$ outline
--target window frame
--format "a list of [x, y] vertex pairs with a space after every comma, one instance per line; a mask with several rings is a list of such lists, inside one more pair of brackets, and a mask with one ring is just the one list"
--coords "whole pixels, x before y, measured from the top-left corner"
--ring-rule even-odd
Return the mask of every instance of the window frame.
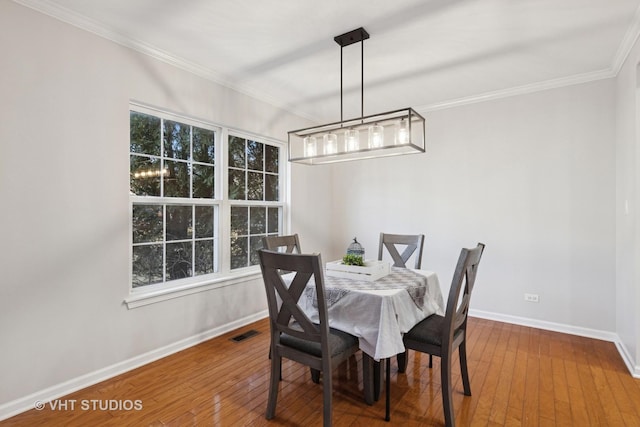
[[[230, 264], [231, 222], [231, 206], [263, 206], [280, 208], [279, 227], [279, 234], [287, 234], [290, 225], [288, 180], [289, 168], [287, 156], [286, 142], [208, 121], [150, 106], [142, 103], [130, 101], [128, 115], [132, 111], [215, 131], [214, 189], [216, 198], [203, 200], [194, 198], [171, 198], [151, 196], [136, 196], [129, 193], [128, 223], [129, 231], [128, 270], [128, 281], [129, 295], [124, 299], [129, 309], [173, 298], [253, 280], [260, 277], [260, 269], [258, 265], [232, 269]], [[214, 231], [218, 272], [142, 286], [133, 287], [133, 206], [137, 204], [154, 204], [167, 205], [171, 204], [215, 206], [216, 227]], [[278, 201], [254, 200], [230, 200], [228, 193], [228, 147], [230, 135], [277, 147], [279, 155], [278, 168]], [[130, 158], [130, 148], [127, 156]]]

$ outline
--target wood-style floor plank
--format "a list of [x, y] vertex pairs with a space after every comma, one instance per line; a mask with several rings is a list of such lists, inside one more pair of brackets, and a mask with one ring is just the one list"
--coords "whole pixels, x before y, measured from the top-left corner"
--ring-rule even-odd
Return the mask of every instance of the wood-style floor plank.
[[[287, 360], [283, 361], [275, 420], [265, 420], [270, 374], [268, 323], [265, 319], [77, 392], [57, 401], [76, 401], [75, 409], [31, 410], [2, 422], [0, 426], [127, 426], [309, 426], [322, 424], [322, 386], [312, 382], [308, 368]], [[469, 317], [467, 350], [472, 396], [464, 396], [457, 354], [452, 362], [453, 400], [457, 426], [640, 426], [640, 381], [629, 374], [613, 343]], [[436, 356], [432, 369], [428, 367], [428, 355], [410, 351], [406, 374], [399, 374], [393, 361], [391, 384], [391, 424], [384, 421], [384, 391], [380, 400], [370, 407], [363, 402], [362, 357], [359, 353], [333, 371], [333, 421], [335, 426], [370, 427], [394, 425], [413, 426], [443, 426], [440, 361]], [[103, 409], [82, 409], [81, 402], [127, 401], [142, 401], [141, 410]], [[259, 334], [240, 342], [233, 342], [229, 338], [254, 328]]]

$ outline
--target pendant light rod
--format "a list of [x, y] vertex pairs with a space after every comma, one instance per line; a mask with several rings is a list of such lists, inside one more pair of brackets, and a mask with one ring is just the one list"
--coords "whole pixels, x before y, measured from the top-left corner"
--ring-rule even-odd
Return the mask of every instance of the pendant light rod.
[[341, 112], [340, 117], [340, 121], [343, 121], [343, 48], [352, 44], [360, 42], [361, 44], [361, 118], [364, 118], [364, 66], [363, 62], [364, 54], [364, 46], [363, 41], [370, 38], [369, 33], [362, 27], [356, 29], [335, 37], [334, 36], [334, 41], [341, 46], [340, 55], [340, 95], [341, 105], [340, 110]]
[[341, 46], [340, 53], [340, 119], [341, 123], [344, 120], [343, 115], [343, 46]]
[[365, 117], [364, 116], [364, 61], [364, 44], [365, 43], [361, 42], [361, 118]]

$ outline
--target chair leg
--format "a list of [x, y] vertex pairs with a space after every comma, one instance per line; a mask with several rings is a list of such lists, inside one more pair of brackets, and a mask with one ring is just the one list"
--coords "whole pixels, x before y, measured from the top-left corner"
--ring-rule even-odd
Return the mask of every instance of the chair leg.
[[[271, 358], [272, 350], [270, 346], [269, 350], [269, 354], [268, 356], [270, 360]], [[279, 380], [282, 380], [282, 376], [280, 373], [280, 377]], [[282, 371], [280, 368], [280, 372]]]
[[318, 384], [320, 380], [320, 371], [312, 368], [310, 368], [311, 375], [312, 381], [316, 384]]
[[429, 354], [429, 368], [432, 368], [433, 364], [433, 355]]
[[405, 373], [408, 361], [408, 350], [405, 350], [405, 352], [397, 354], [397, 358], [398, 370], [399, 373]]
[[266, 415], [266, 419], [270, 420], [274, 418], [276, 409], [277, 398], [279, 382], [281, 377], [281, 357], [275, 357], [274, 358], [272, 354], [271, 365], [270, 386], [269, 390], [267, 410]]
[[466, 347], [466, 340], [463, 340], [459, 347], [459, 354], [461, 373], [463, 383], [464, 393], [467, 396], [471, 396], [470, 384], [467, 366]]
[[455, 423], [453, 408], [452, 397], [451, 370], [451, 354], [446, 353], [441, 356], [441, 384], [442, 390], [443, 408], [445, 420], [445, 427], [453, 427]]
[[332, 427], [332, 372], [330, 364], [323, 363], [324, 367], [323, 384], [323, 427]]

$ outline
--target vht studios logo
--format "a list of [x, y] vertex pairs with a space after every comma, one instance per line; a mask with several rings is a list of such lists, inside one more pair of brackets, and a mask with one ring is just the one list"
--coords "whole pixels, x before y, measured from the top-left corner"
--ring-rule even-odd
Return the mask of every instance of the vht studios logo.
[[37, 401], [33, 404], [36, 410], [42, 410], [48, 407], [50, 410], [57, 411], [72, 411], [77, 409], [85, 411], [95, 410], [106, 411], [120, 410], [123, 411], [130, 411], [134, 410], [138, 411], [143, 409], [143, 405], [141, 400], [117, 400], [111, 399], [107, 400], [89, 399], [78, 400], [74, 399], [58, 399], [47, 402]]

